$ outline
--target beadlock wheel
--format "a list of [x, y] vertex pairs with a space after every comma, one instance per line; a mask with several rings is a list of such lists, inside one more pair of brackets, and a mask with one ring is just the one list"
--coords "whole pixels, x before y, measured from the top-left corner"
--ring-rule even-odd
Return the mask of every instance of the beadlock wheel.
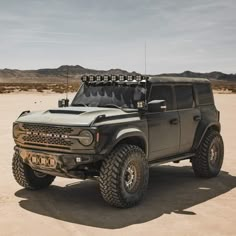
[[141, 148], [133, 145], [124, 145], [117, 146], [115, 149], [103, 162], [100, 172], [99, 180], [100, 188], [103, 198], [107, 202], [111, 205], [116, 207], [125, 208], [133, 206], [139, 203], [142, 199], [144, 195], [147, 188], [149, 175], [149, 169], [147, 161], [145, 158], [145, 155]]
[[54, 181], [55, 177], [50, 175], [39, 172], [34, 170], [29, 166], [25, 164], [19, 154], [16, 152], [13, 157], [12, 163], [12, 167], [13, 175], [17, 183], [23, 187], [27, 189], [29, 189], [33, 190], [45, 188], [47, 187]]
[[197, 151], [196, 158], [195, 156], [192, 160], [192, 165], [194, 172], [196, 176], [201, 177], [209, 178], [214, 177], [218, 175], [221, 169], [223, 163], [224, 155], [224, 147], [223, 140], [219, 132], [213, 130], [209, 130], [206, 134], [199, 147]]
[[127, 192], [130, 192], [131, 193], [135, 191], [137, 187], [137, 172], [136, 168], [134, 164], [130, 163], [127, 168], [125, 174], [125, 185]]

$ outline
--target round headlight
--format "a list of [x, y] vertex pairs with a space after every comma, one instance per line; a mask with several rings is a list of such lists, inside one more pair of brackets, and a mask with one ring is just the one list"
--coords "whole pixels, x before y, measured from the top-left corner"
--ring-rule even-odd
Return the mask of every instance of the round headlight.
[[18, 138], [19, 136], [19, 125], [18, 124], [14, 124], [13, 127], [13, 136], [14, 138]]
[[79, 140], [82, 145], [87, 146], [88, 146], [92, 144], [94, 138], [92, 133], [91, 132], [87, 130], [84, 130], [80, 132], [79, 135]]

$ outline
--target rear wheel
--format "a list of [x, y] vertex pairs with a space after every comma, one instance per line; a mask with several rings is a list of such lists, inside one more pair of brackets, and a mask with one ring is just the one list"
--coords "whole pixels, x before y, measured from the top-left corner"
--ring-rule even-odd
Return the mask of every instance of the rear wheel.
[[219, 132], [213, 130], [207, 132], [198, 149], [197, 154], [192, 160], [192, 164], [194, 172], [196, 176], [201, 177], [209, 178], [214, 177], [218, 175], [221, 169], [223, 163], [224, 153], [224, 146], [222, 138]]
[[33, 190], [45, 188], [47, 187], [54, 181], [55, 177], [47, 174], [33, 170], [30, 166], [26, 165], [21, 158], [18, 153], [15, 153], [13, 157], [12, 166], [13, 175], [17, 183], [23, 187], [27, 189], [29, 189]]
[[115, 149], [103, 163], [100, 171], [100, 175], [99, 180], [101, 193], [105, 201], [111, 205], [116, 207], [125, 208], [133, 206], [140, 202], [143, 197], [148, 185], [149, 170], [148, 165], [144, 152], [139, 147], [132, 145], [120, 145]]

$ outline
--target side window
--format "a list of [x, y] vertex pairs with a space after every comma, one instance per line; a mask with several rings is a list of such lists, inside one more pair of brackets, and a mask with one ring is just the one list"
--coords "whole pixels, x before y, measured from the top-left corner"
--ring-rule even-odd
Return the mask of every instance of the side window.
[[194, 105], [193, 88], [192, 86], [185, 85], [181, 86], [183, 85], [179, 86], [175, 86], [176, 100], [177, 104], [177, 108], [180, 109], [186, 109], [193, 108], [195, 104]]
[[209, 104], [210, 104], [214, 103], [213, 98], [212, 92], [211, 89], [210, 84], [196, 84], [196, 86], [199, 102], [200, 105]]
[[167, 104], [167, 110], [173, 110], [173, 96], [172, 87], [170, 86], [166, 86], [164, 85], [162, 86], [155, 85], [153, 86], [152, 87], [150, 96], [149, 101], [154, 100], [165, 100]]

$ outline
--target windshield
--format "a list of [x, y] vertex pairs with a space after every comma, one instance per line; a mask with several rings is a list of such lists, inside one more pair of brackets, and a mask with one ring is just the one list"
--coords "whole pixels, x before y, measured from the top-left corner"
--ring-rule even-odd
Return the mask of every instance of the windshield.
[[89, 85], [83, 84], [76, 95], [72, 103], [72, 106], [80, 106], [101, 107], [112, 106], [117, 107], [126, 108], [130, 108], [137, 109], [137, 101], [145, 101], [145, 88], [139, 85], [132, 86], [122, 85]]

